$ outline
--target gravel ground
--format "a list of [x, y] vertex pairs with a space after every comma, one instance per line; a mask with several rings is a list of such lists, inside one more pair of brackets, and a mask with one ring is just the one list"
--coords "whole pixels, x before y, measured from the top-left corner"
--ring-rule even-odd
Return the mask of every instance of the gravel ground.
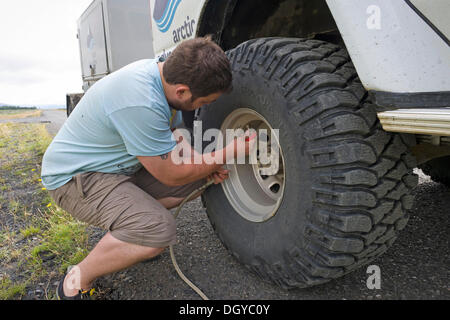
[[[369, 290], [366, 285], [368, 275], [365, 267], [343, 277], [320, 286], [304, 289], [284, 290], [270, 283], [263, 282], [228, 253], [214, 233], [200, 200], [196, 200], [187, 204], [182, 211], [177, 221], [178, 243], [174, 248], [178, 263], [185, 274], [189, 278], [211, 299], [284, 299], [288, 300], [329, 299], [361, 299], [365, 300], [392, 299], [450, 299], [449, 270], [449, 236], [448, 209], [450, 205], [450, 190], [444, 186], [433, 182], [418, 169], [420, 183], [414, 190], [416, 198], [409, 222], [392, 247], [381, 257], [371, 263], [380, 267], [381, 273], [381, 290]], [[103, 299], [200, 299], [178, 276], [173, 268], [168, 251], [148, 262], [140, 263], [129, 269], [98, 279], [96, 283]], [[45, 111], [42, 119], [37, 121], [50, 121], [49, 130], [54, 134], [66, 116], [63, 111]], [[105, 232], [96, 228], [91, 228], [90, 244], [94, 245]]]
[[[448, 209], [450, 205], [450, 191], [442, 185], [432, 182], [421, 172], [421, 183], [415, 190], [416, 202], [408, 225], [388, 252], [372, 263], [381, 268], [381, 290], [368, 290], [366, 284], [368, 276], [365, 267], [343, 277], [323, 285], [307, 289], [284, 290], [269, 283], [265, 283], [244, 267], [230, 255], [215, 235], [199, 200], [189, 203], [183, 210], [178, 219], [178, 242], [175, 251], [178, 263], [185, 274], [212, 299], [295, 299], [299, 300], [316, 299], [450, 299], [449, 274], [449, 238]], [[191, 289], [179, 279], [171, 264], [168, 251], [163, 253], [159, 259], [137, 265], [127, 270], [105, 277], [98, 281], [101, 289], [105, 291], [105, 299], [200, 299]]]

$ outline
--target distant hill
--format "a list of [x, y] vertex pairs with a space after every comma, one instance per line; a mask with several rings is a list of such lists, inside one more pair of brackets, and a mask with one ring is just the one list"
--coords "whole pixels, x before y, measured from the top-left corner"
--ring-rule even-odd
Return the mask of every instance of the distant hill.
[[1, 105], [0, 103], [0, 110], [7, 110], [24, 109], [38, 109], [35, 106], [31, 107], [14, 106], [10, 105]]
[[0, 102], [0, 108], [28, 108], [47, 109], [64, 109], [67, 107], [64, 105], [55, 104], [41, 105], [14, 105], [3, 103]]

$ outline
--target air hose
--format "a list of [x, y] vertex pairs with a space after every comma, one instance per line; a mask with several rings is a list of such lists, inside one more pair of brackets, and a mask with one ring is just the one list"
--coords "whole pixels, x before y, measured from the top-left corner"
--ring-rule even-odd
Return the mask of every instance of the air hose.
[[[183, 274], [177, 263], [174, 252], [173, 246], [172, 244], [169, 248], [170, 250], [170, 254], [172, 262], [176, 271], [182, 280], [187, 284], [204, 300], [209, 300], [209, 298], [194, 284]], [[175, 220], [176, 219], [185, 203], [189, 201], [196, 195], [201, 192], [205, 190], [215, 182], [212, 178], [210, 181], [205, 184], [201, 187], [195, 190], [186, 197], [181, 203], [178, 207], [174, 215]]]

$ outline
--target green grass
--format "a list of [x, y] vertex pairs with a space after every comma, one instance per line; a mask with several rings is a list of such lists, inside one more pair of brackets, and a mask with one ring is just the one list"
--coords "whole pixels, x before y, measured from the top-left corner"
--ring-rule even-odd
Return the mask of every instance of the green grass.
[[28, 226], [27, 228], [20, 230], [21, 233], [24, 238], [27, 238], [32, 236], [36, 234], [39, 234], [40, 232], [41, 231], [39, 227], [32, 226]]
[[73, 218], [63, 210], [55, 206], [45, 211], [37, 222], [40, 226], [35, 228], [43, 231], [38, 233], [41, 238], [40, 244], [33, 247], [30, 253], [31, 260], [33, 265], [38, 268], [42, 267], [41, 253], [54, 255], [56, 263], [59, 267], [59, 272], [64, 273], [68, 266], [77, 264], [88, 254], [87, 246], [88, 236], [86, 232], [86, 224], [79, 222]]
[[[5, 209], [0, 214], [6, 214], [13, 218], [15, 227], [0, 225], [0, 270], [14, 270], [14, 275], [0, 272], [0, 299], [19, 299], [25, 294], [27, 286], [31, 287], [38, 282], [43, 282], [43, 278], [54, 281], [64, 273], [68, 266], [79, 263], [88, 253], [88, 235], [86, 231], [87, 225], [76, 220], [69, 214], [55, 205], [52, 199], [40, 181], [40, 166], [42, 157], [52, 138], [48, 133], [44, 124], [30, 124], [6, 123], [0, 125], [0, 156], [2, 156], [0, 164], [0, 207]], [[52, 299], [53, 295], [45, 293], [47, 298]]]
[[6, 191], [11, 190], [11, 187], [7, 184], [1, 184], [0, 187], [0, 191]]
[[16, 214], [21, 212], [23, 208], [20, 202], [19, 202], [15, 200], [10, 200], [8, 206], [9, 209], [12, 214]]
[[9, 278], [5, 278], [0, 280], [0, 300], [8, 300], [13, 298], [17, 296], [24, 295], [25, 293], [26, 283], [22, 282], [23, 283], [13, 283]]

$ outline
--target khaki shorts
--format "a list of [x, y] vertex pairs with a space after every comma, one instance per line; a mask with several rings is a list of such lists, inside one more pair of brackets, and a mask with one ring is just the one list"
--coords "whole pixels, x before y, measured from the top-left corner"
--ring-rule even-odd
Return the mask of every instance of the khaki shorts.
[[48, 190], [58, 206], [65, 210], [78, 220], [110, 231], [113, 237], [122, 241], [148, 247], [163, 248], [176, 243], [176, 226], [172, 213], [156, 200], [169, 197], [183, 198], [204, 184], [207, 180], [200, 180], [193, 183], [178, 187], [170, 187], [161, 183], [143, 168], [132, 176], [92, 172], [88, 172], [77, 175], [70, 181], [56, 190]]

